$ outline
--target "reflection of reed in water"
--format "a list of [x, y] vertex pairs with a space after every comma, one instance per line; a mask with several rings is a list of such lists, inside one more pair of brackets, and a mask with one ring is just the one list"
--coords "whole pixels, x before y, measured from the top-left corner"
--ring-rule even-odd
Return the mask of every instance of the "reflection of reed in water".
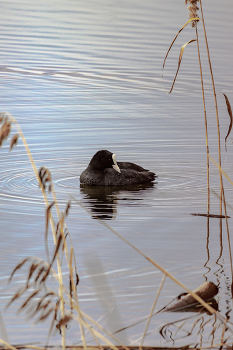
[[[160, 328], [160, 333], [162, 337], [168, 341], [174, 341], [179, 339], [183, 339], [192, 335], [196, 337], [199, 336], [200, 338], [198, 341], [199, 345], [203, 343], [204, 333], [205, 328], [210, 326], [211, 321], [216, 323], [216, 317], [213, 318], [213, 315], [200, 304], [188, 293], [183, 293], [161, 310], [159, 312], [195, 313], [195, 316], [189, 316], [184, 318], [180, 317], [175, 321], [166, 323], [165, 325]], [[214, 283], [210, 282], [204, 282], [201, 286], [197, 288], [194, 292], [198, 295], [209, 304], [213, 308], [218, 312], [218, 303], [214, 297], [218, 294], [218, 287]], [[211, 335], [206, 331], [205, 338], [208, 333], [208, 336], [212, 335], [214, 339], [215, 328], [211, 326]], [[222, 323], [219, 323], [219, 327], [223, 326]]]
[[[154, 183], [149, 183], [145, 184], [124, 186], [86, 186], [80, 185], [80, 192], [84, 195], [83, 198], [88, 205], [89, 208], [93, 214], [93, 218], [97, 218], [105, 220], [109, 220], [113, 219], [116, 215], [117, 211], [117, 202], [120, 200], [119, 195], [124, 192], [125, 196], [122, 200], [127, 200], [127, 192], [139, 192], [154, 187]], [[142, 198], [139, 199], [142, 200]]]

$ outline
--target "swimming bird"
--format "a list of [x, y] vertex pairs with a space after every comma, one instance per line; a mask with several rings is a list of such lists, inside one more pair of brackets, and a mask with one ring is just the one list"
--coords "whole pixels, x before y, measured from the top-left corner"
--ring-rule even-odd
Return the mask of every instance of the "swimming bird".
[[140, 166], [130, 162], [117, 162], [116, 155], [112, 153], [107, 150], [100, 150], [94, 155], [89, 164], [87, 168], [82, 173], [80, 177], [80, 183], [84, 185], [111, 186], [123, 186], [138, 184], [147, 183], [153, 181], [157, 176], [152, 172], [143, 168]]

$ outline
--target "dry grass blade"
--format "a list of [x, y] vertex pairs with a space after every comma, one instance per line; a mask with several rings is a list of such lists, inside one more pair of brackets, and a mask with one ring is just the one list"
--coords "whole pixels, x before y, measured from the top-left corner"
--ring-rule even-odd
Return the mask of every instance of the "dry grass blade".
[[201, 20], [201, 19], [197, 17], [198, 18], [193, 18], [188, 20], [182, 27], [178, 32], [172, 42], [168, 50], [164, 59], [162, 70], [162, 79], [163, 77], [163, 71], [165, 66], [166, 60], [171, 49], [178, 36], [185, 27], [191, 22], [197, 20]]
[[227, 108], [229, 116], [230, 116], [230, 123], [229, 127], [228, 132], [225, 138], [225, 148], [227, 152], [226, 143], [227, 139], [232, 129], [233, 119], [232, 111], [230, 103], [228, 98], [223, 92], [223, 94], [225, 98]]
[[71, 207], [71, 202], [70, 200], [67, 204], [65, 211], [65, 215], [68, 216], [70, 207]]
[[48, 292], [50, 293], [47, 293], [42, 297], [38, 303], [36, 308], [35, 311], [31, 314], [30, 318], [34, 317], [38, 311], [42, 310], [40, 309], [44, 309], [51, 303], [51, 299], [50, 299], [44, 303], [43, 303], [45, 299], [51, 296], [58, 296], [54, 293], [52, 292]]
[[41, 282], [45, 282], [47, 278], [48, 277], [52, 266], [55, 260], [59, 249], [62, 241], [62, 235], [60, 234], [56, 245], [52, 260], [43, 277], [41, 280]]
[[11, 151], [12, 150], [14, 146], [16, 146], [18, 142], [19, 134], [18, 133], [14, 135], [11, 139], [10, 143], [10, 147], [9, 151]]
[[47, 337], [45, 348], [47, 348], [48, 344], [49, 344], [50, 336], [51, 336], [55, 321], [57, 320], [57, 315], [59, 307], [60, 301], [57, 301], [54, 311], [54, 316], [53, 316], [51, 324], [49, 330]]
[[[76, 299], [74, 307], [78, 313], [79, 317], [77, 317], [74, 315], [73, 314], [73, 319], [77, 319], [80, 323], [80, 327], [82, 330], [83, 325], [88, 328], [91, 333], [94, 334], [101, 339], [110, 347], [114, 347], [114, 350], [116, 350], [116, 347], [108, 340], [102, 335], [98, 332], [92, 327], [90, 327], [85, 319], [89, 320], [92, 324], [99, 328], [102, 332], [104, 332], [122, 346], [125, 350], [129, 350], [130, 349], [126, 346], [116, 337], [88, 315], [79, 309], [79, 306]], [[70, 297], [67, 291], [66, 293], [70, 300]], [[83, 346], [84, 350], [87, 349], [85, 344], [85, 346]]]
[[12, 272], [9, 278], [8, 283], [10, 283], [16, 271], [22, 267], [29, 259], [30, 261], [30, 258], [27, 258], [25, 259], [15, 267], [15, 268]]
[[214, 160], [209, 154], [209, 157], [213, 163], [217, 166], [220, 171], [227, 179], [231, 184], [233, 187], [233, 182], [224, 171]]
[[50, 272], [51, 264], [50, 265], [47, 269], [46, 267], [44, 271], [45, 271], [45, 272], [43, 276], [40, 281], [40, 283], [44, 283], [48, 277]]
[[52, 202], [46, 209], [45, 227], [45, 245], [47, 260], [49, 264], [50, 262], [49, 254], [48, 243], [48, 228], [49, 224], [50, 214], [51, 209], [54, 204], [54, 202]]
[[0, 338], [0, 343], [4, 345], [4, 349], [19, 350], [17, 348], [11, 345], [7, 342], [1, 339]]
[[40, 289], [37, 290], [30, 294], [30, 295], [26, 300], [21, 306], [18, 311], [18, 312], [25, 308], [31, 299], [35, 296], [40, 292]]
[[[76, 292], [76, 287], [75, 290], [73, 290], [73, 283], [74, 285], [73, 276], [73, 267], [72, 269], [73, 256], [74, 252], [73, 251], [73, 246], [71, 246], [70, 253], [69, 271], [70, 279], [69, 283], [70, 291], [71, 308], [72, 310], [73, 308], [73, 293], [77, 293]], [[76, 286], [77, 286], [76, 284], [75, 288]]]
[[[88, 329], [93, 337], [93, 338], [95, 341], [98, 347], [98, 350], [104, 350], [103, 345], [102, 347], [98, 339], [98, 338], [95, 333], [94, 333], [92, 329], [88, 324], [86, 321], [87, 330]], [[87, 350], [91, 349], [89, 348], [89, 347], [85, 349]]]
[[58, 239], [55, 249], [53, 257], [49, 268], [51, 268], [55, 260], [56, 256], [58, 253], [58, 251], [60, 247], [61, 243], [63, 239], [62, 235], [60, 234], [58, 238]]
[[16, 300], [21, 297], [24, 293], [24, 292], [28, 290], [30, 286], [28, 285], [23, 288], [20, 288], [14, 295], [8, 303], [6, 304], [5, 309], [6, 309]]
[[[75, 262], [75, 256], [73, 253], [73, 246], [71, 246], [70, 255], [70, 261], [67, 260], [69, 269], [70, 279], [70, 292], [69, 296], [71, 308], [71, 310], [75, 307], [78, 314], [78, 319], [81, 335], [82, 342], [83, 348], [85, 350], [87, 349], [86, 342], [85, 330], [84, 329], [83, 322], [79, 305], [77, 290], [75, 283], [74, 284], [73, 273], [72, 262], [74, 258], [74, 264]], [[74, 296], [74, 301], [73, 299], [71, 294], [75, 295]], [[75, 272], [77, 277], [76, 269], [75, 267]], [[67, 241], [63, 242], [66, 243], [66, 242]], [[66, 247], [67, 249], [67, 244]], [[74, 303], [75, 300], [75, 305]], [[72, 293], [71, 291], [72, 289]]]
[[42, 266], [39, 270], [37, 275], [35, 279], [35, 284], [37, 282], [44, 271], [48, 269], [44, 266]]
[[180, 52], [178, 63], [178, 67], [176, 72], [175, 77], [173, 81], [172, 86], [169, 92], [170, 94], [172, 91], [174, 86], [179, 70], [183, 55], [184, 50], [187, 45], [197, 40], [195, 39], [193, 39], [189, 41], [182, 46]]
[[[93, 334], [100, 339], [105, 342], [106, 345], [110, 348], [114, 350], [120, 350], [115, 346], [114, 346], [112, 342], [111, 342], [105, 337], [93, 328], [90, 327], [84, 318], [86, 318], [100, 329], [106, 333], [107, 335], [111, 337], [118, 342], [121, 346], [123, 348], [126, 350], [130, 350], [125, 346], [123, 345], [119, 339], [114, 336], [105, 329], [98, 323], [96, 322], [90, 317], [84, 313], [82, 311], [81, 323]], [[74, 318], [76, 318], [75, 315]]]
[[54, 308], [52, 308], [48, 310], [47, 313], [43, 314], [39, 319], [39, 322], [46, 320], [49, 316], [54, 310]]
[[27, 284], [28, 284], [33, 274], [37, 268], [40, 264], [41, 263], [32, 263], [32, 264], [29, 271], [27, 280]]
[[146, 328], [145, 326], [144, 334], [143, 334], [140, 346], [140, 349], [142, 349], [143, 344], [145, 337], [147, 333], [148, 328], [153, 314], [154, 312], [155, 307], [157, 302], [163, 286], [166, 278], [166, 274], [164, 274], [160, 285], [155, 299], [151, 309], [149, 317], [147, 321]]
[[170, 46], [164, 59], [163, 65], [163, 69], [164, 69], [165, 63], [169, 53], [172, 47], [178, 36], [181, 32], [191, 21], [196, 20], [202, 20], [199, 18], [191, 18], [193, 19], [189, 19], [182, 27], [178, 32], [172, 42]]

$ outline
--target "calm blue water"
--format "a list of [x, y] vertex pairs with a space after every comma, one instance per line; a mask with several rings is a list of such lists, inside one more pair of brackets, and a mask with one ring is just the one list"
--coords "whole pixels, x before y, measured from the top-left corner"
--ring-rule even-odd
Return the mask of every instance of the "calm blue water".
[[[176, 71], [180, 47], [196, 35], [190, 25], [181, 33], [166, 62], [163, 82], [161, 77], [163, 61], [170, 44], [180, 27], [187, 21], [188, 13], [183, 1], [149, 1], [145, 3], [130, 0], [108, 1], [44, 1], [9, 1], [1, 3], [0, 44], [1, 48], [0, 67], [0, 110], [10, 112], [18, 121], [24, 133], [37, 167], [47, 166], [50, 170], [60, 206], [63, 211], [71, 195], [83, 203], [93, 214], [98, 215], [123, 236], [164, 267], [189, 288], [194, 290], [207, 279], [221, 285], [218, 300], [221, 313], [232, 318], [230, 291], [230, 266], [225, 223], [223, 223], [223, 249], [221, 250], [219, 232], [219, 219], [210, 218], [210, 234], [208, 242], [206, 217], [191, 216], [190, 213], [206, 213], [206, 155], [204, 122], [196, 43], [190, 44], [185, 50], [179, 74], [172, 95], [166, 94], [163, 88], [168, 91]], [[67, 222], [74, 246], [80, 280], [79, 295], [81, 309], [111, 331], [128, 325], [148, 315], [163, 275], [78, 205], [73, 202]], [[9, 154], [9, 140], [1, 148], [0, 184], [1, 272], [1, 308], [11, 343], [41, 341], [44, 345], [49, 323], [35, 325], [22, 314], [16, 315], [17, 303], [5, 312], [4, 307], [25, 278], [27, 271], [22, 269], [18, 272], [14, 283], [7, 286], [8, 276], [19, 261], [28, 256], [46, 258], [44, 246], [45, 205], [21, 139], [18, 146]], [[224, 140], [230, 123], [222, 93], [226, 93], [233, 104], [232, 24], [233, 8], [230, 0], [220, 2], [207, 0], [203, 4], [207, 32], [218, 100], [221, 132], [223, 168], [232, 180], [233, 147], [231, 134], [228, 139], [228, 153], [224, 149]], [[86, 167], [94, 153], [100, 149], [107, 149], [115, 153], [119, 161], [132, 161], [153, 171], [158, 175], [157, 183], [134, 190], [80, 189], [79, 176]], [[202, 28], [200, 23], [200, 41], [205, 84], [209, 134], [210, 154], [217, 161], [217, 143], [216, 120]], [[188, 315], [166, 313], [154, 317], [144, 344], [157, 346], [167, 344], [158, 332], [162, 325]], [[211, 214], [219, 214], [219, 186], [218, 169], [211, 163]], [[167, 278], [156, 308], [160, 309], [183, 291]], [[127, 344], [139, 344], [145, 327], [145, 322], [119, 336]], [[177, 333], [177, 341], [168, 344], [178, 346], [201, 341], [197, 331], [185, 339], [184, 334]], [[74, 321], [67, 333], [68, 344], [77, 344], [80, 340], [79, 326]], [[231, 186], [225, 181], [228, 209], [228, 214], [232, 216], [233, 197]], [[203, 331], [203, 341], [207, 341], [212, 328], [209, 323]], [[60, 339], [58, 334], [50, 340], [52, 344], [58, 344]], [[50, 236], [49, 247], [53, 252], [53, 244]], [[195, 322], [189, 319], [187, 328]], [[232, 219], [228, 220], [232, 232]], [[99, 281], [92, 276], [100, 275]], [[216, 332], [216, 343], [220, 337]]]

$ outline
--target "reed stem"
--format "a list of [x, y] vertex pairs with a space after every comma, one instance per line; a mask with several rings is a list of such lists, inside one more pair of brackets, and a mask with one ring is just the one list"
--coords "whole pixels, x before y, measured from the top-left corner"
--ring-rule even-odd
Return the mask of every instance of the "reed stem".
[[[212, 69], [209, 50], [206, 32], [204, 20], [204, 18], [202, 6], [202, 2], [203, 1], [199, 0], [202, 17], [203, 28], [204, 32], [205, 39], [208, 58], [211, 77], [213, 91], [215, 103], [216, 119], [217, 123], [218, 139], [218, 145], [219, 161], [219, 165], [220, 187], [220, 215], [222, 215], [222, 200], [223, 198], [225, 217], [226, 221], [226, 225], [228, 240], [229, 251], [230, 257], [231, 268], [232, 278], [232, 283], [231, 288], [233, 294], [233, 272], [232, 259], [231, 248], [229, 231], [228, 220], [227, 216], [226, 203], [224, 191], [223, 184], [221, 168], [221, 153], [220, 134], [219, 119], [218, 114], [218, 110], [216, 93], [215, 86]], [[220, 236], [222, 233], [222, 221], [220, 218]]]
[[[49, 204], [45, 190], [41, 182], [40, 178], [38, 174], [38, 171], [32, 156], [26, 140], [23, 133], [21, 128], [16, 119], [11, 115], [10, 116], [10, 117], [13, 123], [15, 123], [18, 129], [19, 134], [22, 140], [28, 156], [36, 177], [41, 190], [43, 195], [46, 206], [47, 208]], [[57, 253], [57, 264], [59, 283], [59, 296], [61, 301], [60, 305], [61, 315], [62, 319], [64, 316], [64, 308], [63, 287], [63, 282], [61, 266], [59, 255]], [[61, 328], [62, 332], [62, 350], [65, 350], [66, 346], [66, 329], [64, 325], [63, 324]], [[50, 214], [50, 222], [52, 230], [54, 242], [55, 245], [57, 245], [57, 240], [56, 231], [54, 225], [54, 224], [51, 213]]]
[[[209, 154], [208, 135], [207, 121], [206, 108], [205, 102], [204, 87], [203, 78], [201, 61], [200, 52], [199, 42], [198, 35], [197, 26], [197, 22], [195, 26], [196, 30], [196, 37], [198, 54], [200, 73], [201, 82], [202, 94], [203, 105], [204, 113], [205, 126], [206, 142], [207, 160], [207, 214], [209, 214], [210, 208], [210, 193], [209, 174]], [[209, 227], [208, 223], [207, 225], [207, 229]], [[208, 220], [210, 219], [208, 218], [207, 218]]]
[[166, 274], [164, 274], [156, 296], [150, 312], [146, 325], [141, 342], [139, 349], [140, 350], [142, 350], [143, 345], [144, 341], [145, 338], [149, 327], [150, 322], [154, 312], [155, 307], [157, 302], [163, 286], [166, 278]]
[[[219, 120], [218, 111], [217, 100], [215, 86], [213, 75], [212, 67], [211, 63], [209, 50], [207, 36], [205, 26], [203, 11], [202, 6], [202, 2], [203, 1], [199, 0], [200, 7], [202, 18], [203, 27], [205, 40], [207, 52], [208, 59], [210, 72], [211, 76], [212, 85], [215, 103], [216, 119], [217, 123], [218, 141], [218, 149], [219, 163], [220, 168], [221, 166], [221, 152], [220, 133]], [[222, 215], [222, 202], [223, 186], [222, 175], [220, 170], [219, 169], [220, 185], [220, 215]], [[221, 218], [220, 221], [221, 223]]]

